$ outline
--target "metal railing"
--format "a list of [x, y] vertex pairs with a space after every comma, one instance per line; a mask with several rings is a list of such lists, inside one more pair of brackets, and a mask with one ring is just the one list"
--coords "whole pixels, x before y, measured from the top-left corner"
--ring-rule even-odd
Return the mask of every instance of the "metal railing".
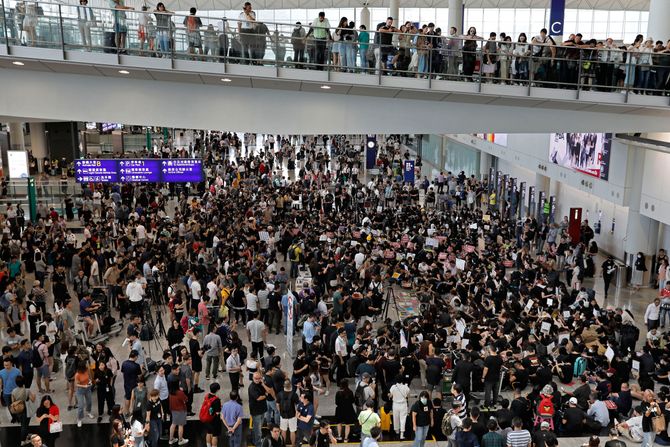
[[[235, 19], [189, 16], [163, 11], [118, 10], [24, 1], [21, 8], [9, 8], [4, 3], [0, 17], [0, 42], [8, 48], [17, 45], [70, 50], [92, 51], [177, 60], [188, 60], [273, 67], [278, 70], [285, 68], [366, 74], [373, 76], [397, 76], [427, 79], [429, 88], [433, 81], [457, 81], [477, 83], [479, 92], [488, 83], [534, 87], [620, 92], [627, 97], [631, 94], [667, 95], [670, 73], [670, 49], [655, 49], [642, 42], [626, 47], [607, 46], [594, 41], [555, 45], [540, 43], [533, 38], [531, 42], [491, 41], [475, 36], [441, 36], [428, 29], [428, 33], [378, 32], [333, 25], [324, 30], [318, 18], [306, 26], [282, 23], [240, 21]], [[53, 5], [50, 12], [45, 12], [39, 5]]]

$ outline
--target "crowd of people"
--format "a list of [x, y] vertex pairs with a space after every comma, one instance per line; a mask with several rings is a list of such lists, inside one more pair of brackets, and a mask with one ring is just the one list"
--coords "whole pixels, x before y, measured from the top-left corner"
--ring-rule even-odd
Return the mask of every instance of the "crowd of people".
[[[209, 447], [226, 437], [231, 447], [243, 445], [243, 418], [251, 419], [251, 444], [258, 446], [324, 446], [356, 440], [364, 447], [376, 447], [379, 438], [409, 440], [421, 447], [429, 436], [456, 446], [557, 445], [556, 436], [606, 435], [610, 429], [646, 446], [670, 442], [666, 429], [659, 430], [661, 415], [670, 416], [668, 336], [658, 331], [660, 298], [644, 314], [649, 331], [643, 341], [631, 312], [605, 305], [583, 283], [585, 276], [596, 276], [593, 231], [585, 221], [578, 241], [569, 237], [566, 220], [552, 224], [547, 215], [519, 216], [510, 196], [497, 197], [492, 184], [461, 174], [443, 173], [413, 185], [402, 182], [402, 161], [411, 157], [398, 135], [379, 142], [377, 175], [364, 175], [363, 152], [344, 137], [240, 137], [233, 133], [202, 132], [193, 143], [205, 161], [207, 181], [185, 188], [140, 184], [82, 184], [81, 237], [74, 236], [63, 215], [41, 206], [35, 223], [1, 216], [0, 269], [3, 368], [0, 374], [2, 401], [27, 442], [54, 447], [62, 426], [61, 413], [75, 411], [79, 427], [86, 418], [111, 424], [110, 445], [120, 447], [128, 437], [154, 447], [164, 435], [170, 444], [186, 445], [185, 425], [200, 421]], [[53, 399], [50, 379], [58, 373], [67, 379], [67, 402]], [[95, 338], [110, 333], [116, 321], [122, 323], [123, 344], [117, 349]], [[272, 334], [296, 334], [294, 348], [273, 346], [268, 341]], [[319, 404], [334, 393], [335, 413], [320, 417]], [[410, 306], [395, 297], [403, 291], [413, 292], [416, 302]], [[670, 285], [660, 289], [659, 297], [670, 300]], [[145, 352], [156, 341], [161, 347], [157, 355]], [[200, 408], [193, 406], [197, 394], [203, 394]], [[609, 273], [611, 258], [601, 268]]]
[[[194, 6], [185, 17], [177, 17], [159, 1], [153, 11], [146, 5], [136, 12], [121, 0], [112, 0], [111, 4], [113, 28], [108, 31], [112, 38], [100, 43], [107, 50], [159, 57], [169, 57], [182, 47], [193, 58], [260, 64], [269, 59], [292, 67], [322, 69], [329, 65], [335, 70], [358, 72], [373, 72], [382, 70], [384, 74], [472, 81], [476, 78], [495, 83], [532, 83], [545, 87], [574, 88], [578, 83], [584, 88], [612, 91], [625, 88], [652, 94], [667, 94], [670, 74], [670, 42], [638, 35], [632, 43], [615, 42], [612, 38], [600, 40], [575, 33], [558, 42], [543, 29], [531, 37], [524, 32], [515, 37], [503, 32], [490, 32], [488, 37], [479, 36], [475, 27], [461, 30], [454, 27], [444, 30], [432, 23], [419, 24], [408, 20], [401, 24], [396, 17], [390, 17], [372, 30], [346, 17], [328, 19], [323, 11], [308, 24], [267, 24], [258, 19], [251, 3], [245, 2], [239, 17], [205, 23]], [[32, 45], [37, 45], [36, 24], [41, 7], [36, 2], [24, 1], [6, 12], [7, 35], [10, 39]], [[80, 5], [73, 9], [66, 21], [75, 21], [81, 40], [71, 43], [90, 51], [93, 46], [91, 31], [109, 11], [88, 7], [88, 0], [80, 0]]]

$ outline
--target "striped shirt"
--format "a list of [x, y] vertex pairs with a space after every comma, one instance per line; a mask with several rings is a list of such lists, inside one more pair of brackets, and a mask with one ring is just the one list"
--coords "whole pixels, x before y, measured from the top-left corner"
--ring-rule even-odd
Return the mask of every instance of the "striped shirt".
[[531, 441], [531, 437], [530, 433], [526, 430], [515, 430], [507, 433], [507, 447], [528, 447]]
[[456, 414], [462, 419], [463, 419], [467, 417], [467, 406], [466, 397], [464, 393], [462, 393], [454, 397], [454, 402], [460, 402], [461, 404], [460, 411]]

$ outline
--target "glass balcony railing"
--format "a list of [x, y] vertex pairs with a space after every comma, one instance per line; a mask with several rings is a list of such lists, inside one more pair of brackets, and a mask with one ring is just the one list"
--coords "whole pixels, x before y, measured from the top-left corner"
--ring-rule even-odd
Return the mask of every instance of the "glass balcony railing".
[[377, 77], [388, 76], [408, 77], [429, 80], [421, 88], [430, 88], [433, 81], [457, 81], [477, 84], [480, 92], [484, 84], [495, 84], [562, 89], [621, 93], [627, 95], [669, 95], [670, 49], [647, 41], [624, 46], [594, 41], [573, 41], [568, 46], [543, 44], [533, 39], [529, 42], [485, 40], [476, 36], [448, 36], [436, 34], [431, 27], [417, 31], [414, 27], [375, 31], [323, 22], [318, 18], [304, 25], [181, 15], [167, 11], [100, 8], [24, 1], [11, 8], [4, 2], [0, 19], [0, 45], [21, 46], [119, 54], [121, 65], [125, 55], [231, 64], [244, 64], [258, 66], [364, 74]]

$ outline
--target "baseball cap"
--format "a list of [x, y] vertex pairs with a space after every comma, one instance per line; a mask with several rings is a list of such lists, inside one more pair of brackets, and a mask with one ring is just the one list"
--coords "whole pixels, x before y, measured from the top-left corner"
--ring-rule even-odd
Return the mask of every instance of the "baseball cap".
[[545, 421], [544, 420], [541, 424], [541, 428], [549, 428], [550, 426], [549, 422]]
[[577, 405], [578, 402], [576, 398], [575, 397], [571, 397], [569, 400], [569, 404]]

